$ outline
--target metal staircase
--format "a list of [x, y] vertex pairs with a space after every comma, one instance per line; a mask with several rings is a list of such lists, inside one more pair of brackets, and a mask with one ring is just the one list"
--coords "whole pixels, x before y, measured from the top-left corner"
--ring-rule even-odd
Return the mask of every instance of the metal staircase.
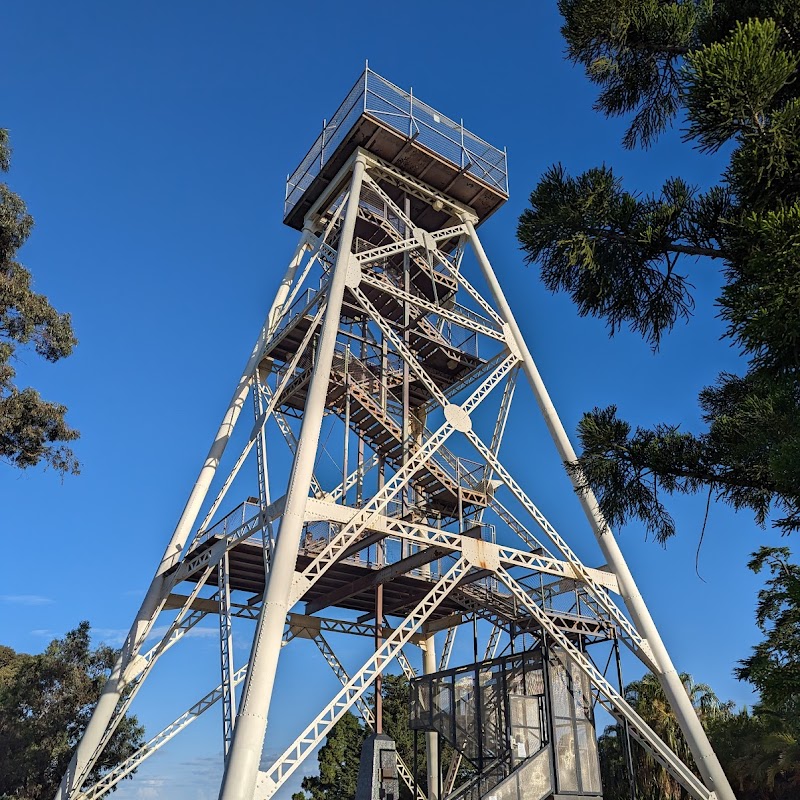
[[[381, 726], [380, 679], [394, 660], [407, 665], [404, 649], [420, 648], [422, 681], [449, 696], [434, 724], [430, 693], [418, 717], [426, 739], [426, 786], [415, 785], [415, 796], [440, 799], [437, 733], [452, 741], [477, 775], [452, 800], [541, 800], [552, 790], [560, 798], [601, 795], [591, 704], [599, 701], [696, 800], [735, 800], [622, 555], [590, 492], [580, 499], [606, 568], [587, 568], [568, 542], [578, 531], [559, 532], [503, 463], [499, 452], [518, 373], [525, 377], [563, 463], [577, 458], [476, 230], [507, 198], [506, 156], [499, 150], [367, 68], [288, 180], [284, 220], [300, 238], [157, 567], [90, 722], [63, 778], [57, 800], [98, 800], [159, 747], [217, 701], [222, 708], [225, 761], [220, 800], [271, 800], [353, 705], [366, 707]], [[89, 777], [125, 712], [158, 660], [207, 614], [220, 617], [220, 683], [94, 787]], [[297, 737], [265, 765], [265, 735], [273, 701], [283, 692], [278, 666], [285, 645], [302, 648], [302, 639], [319, 640], [332, 635], [321, 666], [333, 667], [342, 689], [313, 712]], [[625, 644], [658, 676], [703, 775], [702, 781], [646, 724], [585, 650], [601, 641]], [[486, 661], [437, 673], [435, 637], [445, 634], [471, 624], [476, 655], [479, 627], [489, 634]], [[368, 637], [372, 645], [367, 659], [341, 669], [331, 657], [339, 635]], [[233, 628], [251, 644], [249, 664], [234, 667]], [[288, 444], [292, 459], [276, 457], [266, 439], [274, 435]], [[252, 399], [256, 424], [243, 432], [240, 413]], [[527, 481], [537, 468], [537, 452], [524, 462]], [[500, 629], [507, 655], [494, 659]], [[458, 768], [442, 784], [451, 796]], [[237, 506], [232, 486], [249, 498]], [[291, 709], [302, 714], [306, 692]], [[337, 467], [318, 462], [325, 452]], [[235, 704], [232, 689], [245, 682]]]
[[[445, 391], [479, 373], [487, 363], [469, 350], [469, 339], [475, 337], [462, 331], [459, 342], [445, 334], [445, 324], [438, 326], [431, 321], [437, 308], [430, 301], [444, 298], [454, 307], [456, 293], [453, 279], [430, 268], [418, 254], [414, 254], [415, 269], [409, 271], [409, 285], [402, 289], [402, 270], [388, 260], [369, 265], [364, 271], [363, 291], [385, 322], [406, 339], [409, 348], [441, 391]], [[401, 468], [410, 447], [416, 447], [427, 432], [425, 425], [426, 410], [432, 399], [425, 385], [411, 378], [408, 383], [410, 438], [404, 441], [402, 425], [403, 405], [397, 391], [407, 377], [402, 370], [377, 354], [363, 360], [339, 344], [334, 354], [325, 408], [348, 423], [351, 429], [382, 459], [394, 469]], [[462, 469], [463, 462], [442, 447], [439, 454], [413, 476], [412, 485], [426, 506], [449, 518], [467, 515], [489, 503], [485, 485], [481, 485], [483, 471]], [[273, 363], [287, 368], [298, 345], [313, 324], [314, 306], [309, 296], [302, 310], [284, 328], [281, 343], [270, 353]], [[281, 411], [295, 414], [304, 408], [314, 360], [313, 340], [312, 345], [282, 394]], [[362, 315], [345, 295], [342, 312], [343, 326]]]

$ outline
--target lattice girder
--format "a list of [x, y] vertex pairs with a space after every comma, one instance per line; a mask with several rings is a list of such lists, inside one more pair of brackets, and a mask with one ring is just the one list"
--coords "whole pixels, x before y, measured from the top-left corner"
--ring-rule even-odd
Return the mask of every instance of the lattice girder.
[[[225, 758], [220, 800], [269, 798], [297, 769], [347, 710], [355, 706], [367, 722], [375, 717], [365, 693], [395, 660], [409, 678], [417, 672], [411, 662], [435, 635], [444, 639], [440, 668], [453, 658], [456, 629], [473, 625], [476, 653], [478, 622], [489, 632], [483, 655], [494, 658], [502, 635], [510, 648], [519, 635], [557, 644], [591, 681], [596, 701], [626, 723], [633, 736], [699, 800], [734, 800], [693, 712], [676, 692], [671, 662], [613, 537], [591, 497], [580, 498], [607, 564], [602, 570], [587, 567], [508, 470], [500, 456], [506, 421], [520, 400], [517, 375], [526, 377], [564, 461], [573, 452], [476, 232], [479, 214], [442, 188], [426, 185], [423, 174], [404, 172], [400, 155], [392, 164], [366, 149], [356, 148], [322, 187], [317, 175], [298, 245], [187, 503], [101, 701], [60, 790], [59, 800], [96, 800], [217, 701], [221, 701]], [[156, 664], [202, 619], [219, 617], [221, 683], [94, 787], [82, 786], [95, 761]], [[302, 640], [315, 641], [343, 686], [273, 763], [259, 767], [282, 648], [302, 647]], [[661, 679], [703, 772], [702, 781], [649, 729], [586, 655], [585, 648], [598, 641], [622, 642]], [[355, 671], [345, 667], [326, 636], [372, 637], [375, 651]], [[249, 664], [233, 668], [234, 640], [247, 630], [252, 642]], [[236, 429], [240, 411], [249, 399], [255, 408], [253, 427]], [[229, 509], [252, 469], [255, 486], [246, 500]], [[155, 646], [144, 647], [158, 622], [167, 629]], [[291, 466], [275, 455], [275, 441], [287, 444]], [[474, 255], [479, 270], [469, 273], [467, 254]], [[443, 781], [452, 789], [459, 765]], [[404, 780], [412, 788], [411, 767], [404, 765]]]

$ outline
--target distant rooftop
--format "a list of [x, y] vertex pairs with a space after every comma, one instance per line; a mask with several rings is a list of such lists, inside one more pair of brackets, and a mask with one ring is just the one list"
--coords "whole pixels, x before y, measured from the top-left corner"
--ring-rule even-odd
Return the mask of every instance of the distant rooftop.
[[310, 150], [287, 180], [284, 219], [289, 226], [301, 229], [306, 212], [336, 174], [356, 147], [363, 147], [379, 157], [475, 209], [481, 221], [508, 198], [507, 155], [465, 129], [462, 122], [455, 122], [367, 68], [360, 77], [330, 120], [323, 123], [323, 128]]

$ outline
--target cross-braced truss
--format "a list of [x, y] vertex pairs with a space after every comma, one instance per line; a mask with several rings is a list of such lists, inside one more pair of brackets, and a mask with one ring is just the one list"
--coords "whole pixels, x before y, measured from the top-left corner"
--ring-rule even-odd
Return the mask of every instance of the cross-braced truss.
[[[590, 681], [594, 698], [697, 799], [733, 798], [693, 712], [676, 690], [676, 674], [625, 563], [591, 496], [581, 498], [608, 565], [600, 570], [586, 566], [504, 465], [500, 449], [519, 374], [526, 376], [563, 458], [572, 451], [476, 233], [477, 216], [468, 205], [365, 149], [357, 149], [321, 191], [307, 213], [301, 238], [197, 481], [61, 789], [60, 798], [97, 800], [213, 705], [221, 707], [225, 768], [220, 797], [224, 800], [271, 797], [318, 746], [345, 712], [355, 710], [371, 728], [376, 724], [375, 680], [394, 664], [413, 679], [415, 653], [428, 652], [427, 670], [437, 669], [432, 637], [443, 637], [438, 670], [446, 670], [454, 655], [457, 628], [472, 629], [474, 660], [495, 658], [502, 640], [511, 652], [527, 637], [556, 646]], [[126, 711], [162, 657], [206, 617], [218, 619], [220, 683], [124, 762], [90, 786], [86, 780]], [[260, 763], [281, 650], [301, 647], [313, 641], [341, 684], [335, 694], [271, 764]], [[621, 642], [662, 680], [702, 773], [698, 778], [640, 717], [589, 657], [586, 649], [601, 641]], [[420, 784], [411, 764], [400, 762], [400, 775], [419, 800], [453, 792], [463, 759], [457, 754], [446, 777]], [[345, 668], [336, 638], [364, 636], [374, 645], [363, 663]], [[234, 667], [234, 636], [252, 640], [249, 663]], [[255, 423], [244, 432], [238, 416], [250, 397]], [[245, 502], [236, 505], [232, 494], [243, 484], [252, 487]], [[479, 269], [471, 279], [465, 258], [471, 252]], [[489, 636], [478, 653], [478, 624]], [[281, 441], [288, 445], [288, 458], [275, 455]], [[250, 463], [255, 484], [244, 484]]]

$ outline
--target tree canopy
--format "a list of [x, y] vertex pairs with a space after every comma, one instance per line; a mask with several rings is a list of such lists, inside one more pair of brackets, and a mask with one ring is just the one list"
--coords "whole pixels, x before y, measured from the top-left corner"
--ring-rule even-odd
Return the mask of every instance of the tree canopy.
[[305, 776], [301, 784], [303, 792], [293, 794], [293, 800], [305, 800], [309, 797], [313, 800], [352, 800], [355, 796], [359, 769], [361, 748], [367, 733], [365, 728], [349, 710], [333, 727], [327, 737], [325, 743], [318, 752], [318, 774]]
[[544, 173], [519, 221], [518, 238], [529, 263], [538, 263], [546, 287], [569, 293], [580, 314], [604, 318], [612, 335], [626, 325], [656, 349], [675, 324], [697, 313], [692, 293], [691, 271], [717, 264], [725, 280], [715, 309], [726, 325], [725, 335], [743, 354], [743, 374], [721, 373], [699, 395], [703, 428], [692, 433], [666, 421], [636, 428], [618, 416], [617, 407], [597, 408], [584, 415], [577, 430], [583, 453], [572, 469], [583, 489], [592, 488], [609, 523], [616, 526], [636, 517], [662, 542], [674, 534], [675, 524], [662, 500], [666, 494], [705, 492], [737, 509], [749, 509], [760, 526], [770, 522], [786, 533], [800, 528], [800, 183], [800, 4], [789, 0], [677, 0], [559, 0], [568, 55], [600, 89], [595, 108], [608, 116], [629, 115], [630, 123], [624, 141], [626, 147], [648, 147], [677, 119], [686, 142], [705, 152], [729, 155], [718, 185], [702, 191], [680, 176], [667, 178], [659, 192], [643, 194], [627, 188], [611, 166], [600, 166], [572, 176], [558, 163]]
[[[604, 797], [608, 800], [631, 800], [626, 748], [630, 747], [636, 796], [641, 800], [690, 800], [690, 795], [637, 744], [624, 741], [624, 729], [619, 725], [611, 725], [603, 732], [598, 741]], [[693, 763], [691, 753], [661, 686], [654, 675], [649, 674], [625, 686], [625, 699], [642, 717], [669, 747], [687, 764]], [[681, 680], [704, 727], [719, 718], [727, 719], [730, 715], [730, 704], [722, 704], [709, 686], [696, 683], [690, 675], [682, 673]]]
[[[684, 673], [682, 681], [726, 773], [740, 800], [789, 800], [798, 796], [800, 788], [800, 578], [800, 567], [790, 562], [788, 549], [761, 547], [753, 556], [748, 566], [757, 573], [767, 568], [771, 576], [759, 593], [756, 609], [756, 621], [764, 637], [734, 671], [739, 679], [749, 682], [759, 693], [759, 702], [751, 709], [735, 710], [732, 703], [720, 702], [710, 687], [696, 683]], [[633, 764], [632, 777], [637, 797], [641, 800], [690, 800], [689, 795], [641, 747], [627, 742], [622, 725], [611, 725], [598, 737], [604, 795], [607, 800], [629, 800], [631, 773], [628, 767], [628, 746]], [[625, 687], [625, 698], [673, 750], [689, 765], [693, 765], [691, 754], [671, 709], [656, 678], [649, 674]]]
[[[106, 679], [115, 662], [117, 651], [104, 645], [91, 649], [88, 621], [83, 623], [60, 639], [53, 640], [42, 654], [34, 655], [18, 653], [9, 647], [0, 646], [0, 797], [7, 795], [18, 800], [48, 800], [55, 794], [72, 754], [88, 722]], [[88, 777], [90, 783], [133, 753], [143, 742], [143, 729], [134, 716], [126, 715]]]
[[[65, 422], [66, 406], [43, 399], [35, 389], [29, 387], [21, 389], [15, 384], [16, 371], [14, 365], [19, 347], [31, 346], [36, 354], [52, 363], [70, 355], [77, 342], [73, 332], [70, 315], [56, 311], [45, 295], [34, 292], [32, 275], [17, 259], [18, 252], [29, 238], [34, 223], [23, 200], [4, 183], [0, 183], [0, 458], [17, 467], [26, 468], [44, 462], [62, 473], [78, 473], [78, 461], [66, 443], [77, 439], [79, 434]], [[0, 128], [0, 171], [9, 171], [11, 152], [7, 130]]]
[[[721, 703], [710, 687], [694, 683], [690, 675], [682, 674], [682, 680], [725, 771], [740, 800], [788, 800], [795, 797], [800, 783], [800, 731], [796, 720], [784, 709], [778, 711], [759, 704], [754, 710], [735, 710], [731, 703]], [[691, 795], [684, 789], [634, 741], [627, 742], [622, 725], [609, 725], [598, 738], [603, 795], [606, 800], [631, 800], [631, 789], [627, 753], [629, 746], [633, 767], [633, 786], [638, 800], [691, 800]], [[626, 699], [671, 748], [690, 766], [694, 761], [667, 700], [655, 677], [648, 675], [641, 680], [632, 682], [625, 689]]]
[[800, 712], [800, 566], [789, 562], [789, 548], [774, 548], [762, 547], [754, 555], [748, 566], [757, 573], [767, 567], [771, 575], [765, 586], [759, 593], [755, 620], [765, 639], [755, 646], [751, 655], [742, 661], [736, 671], [738, 677], [751, 683], [759, 692], [762, 700], [768, 707], [779, 708], [794, 704], [794, 711]]
[[[319, 774], [304, 777], [302, 784], [303, 792], [294, 793], [292, 800], [352, 800], [355, 794], [358, 775], [361, 747], [369, 731], [362, 722], [350, 712], [346, 712], [330, 731], [324, 744], [318, 752]], [[384, 674], [382, 684], [384, 732], [395, 741], [398, 754], [412, 770], [416, 762], [418, 785], [425, 788], [427, 766], [425, 736], [418, 736], [416, 760], [414, 756], [414, 735], [409, 725], [410, 714], [409, 701], [410, 684], [404, 675]], [[443, 775], [447, 772], [455, 750], [448, 744], [442, 741], [441, 752]], [[400, 785], [400, 800], [411, 800], [412, 793], [401, 780]], [[469, 767], [465, 764], [459, 773], [459, 783], [468, 776]]]

